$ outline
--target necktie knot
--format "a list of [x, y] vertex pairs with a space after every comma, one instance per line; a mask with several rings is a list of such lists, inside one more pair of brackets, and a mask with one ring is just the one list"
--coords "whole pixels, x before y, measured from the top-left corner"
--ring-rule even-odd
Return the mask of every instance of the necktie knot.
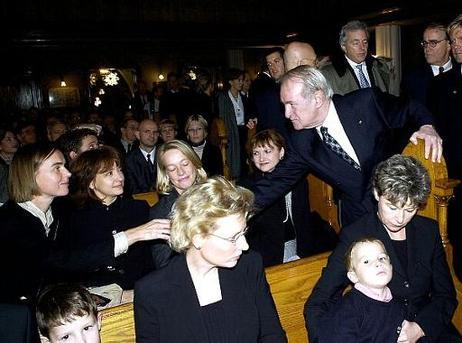
[[444, 72], [444, 68], [445, 67], [441, 66], [439, 68], [439, 74], [445, 73]]

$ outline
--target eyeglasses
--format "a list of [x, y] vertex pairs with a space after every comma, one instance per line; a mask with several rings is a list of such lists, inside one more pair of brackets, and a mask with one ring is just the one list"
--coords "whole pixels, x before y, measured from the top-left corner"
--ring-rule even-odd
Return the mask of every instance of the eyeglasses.
[[207, 234], [210, 236], [212, 236], [229, 242], [235, 245], [237, 241], [247, 233], [248, 229], [248, 227], [244, 228], [244, 229], [233, 236], [228, 238], [229, 237], [224, 237], [211, 233]]
[[444, 39], [440, 40], [435, 40], [423, 41], [420, 43], [423, 48], [427, 48], [429, 45], [431, 48], [435, 48], [439, 43], [447, 40], [448, 39]]

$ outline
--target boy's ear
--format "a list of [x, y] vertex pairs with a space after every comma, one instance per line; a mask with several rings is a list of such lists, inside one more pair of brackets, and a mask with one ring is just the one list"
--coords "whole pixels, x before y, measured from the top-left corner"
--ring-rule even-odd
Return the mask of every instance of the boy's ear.
[[40, 343], [50, 343], [50, 340], [46, 337], [40, 334]]
[[98, 331], [101, 331], [102, 321], [102, 313], [100, 310], [97, 315], [97, 323]]
[[354, 284], [358, 282], [359, 281], [357, 276], [355, 272], [353, 271], [348, 271], [347, 274], [348, 279]]
[[379, 201], [379, 197], [378, 193], [376, 189], [374, 189], [373, 192], [374, 198], [378, 201]]

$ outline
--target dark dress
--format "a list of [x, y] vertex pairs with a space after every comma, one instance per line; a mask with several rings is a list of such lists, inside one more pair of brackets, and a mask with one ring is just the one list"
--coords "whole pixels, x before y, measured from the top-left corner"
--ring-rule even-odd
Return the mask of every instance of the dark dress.
[[[77, 247], [85, 246], [94, 242], [98, 242], [111, 239], [115, 233], [121, 232], [148, 222], [149, 212], [149, 207], [145, 201], [140, 201], [127, 198], [119, 197], [111, 204], [107, 206], [98, 201], [90, 200], [80, 208], [75, 210], [70, 219], [70, 227], [73, 245]], [[92, 272], [79, 275], [78, 280], [89, 286], [99, 286], [113, 283], [117, 283], [124, 289], [133, 289], [134, 282], [152, 270], [152, 264], [150, 263], [148, 245], [144, 242], [139, 242], [134, 245], [129, 247], [128, 253], [120, 255], [116, 258], [114, 263], [98, 269]]]

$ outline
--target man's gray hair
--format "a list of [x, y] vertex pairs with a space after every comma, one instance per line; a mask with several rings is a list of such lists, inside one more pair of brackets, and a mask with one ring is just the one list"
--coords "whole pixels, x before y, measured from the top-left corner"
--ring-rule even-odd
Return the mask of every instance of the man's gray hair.
[[341, 29], [340, 33], [339, 34], [339, 42], [340, 46], [344, 46], [346, 42], [346, 38], [347, 32], [361, 30], [365, 31], [367, 37], [369, 40], [369, 34], [368, 29], [366, 23], [362, 22], [363, 21], [353, 20], [355, 21], [350, 21], [345, 24]]
[[448, 25], [447, 32], [450, 35], [452, 32], [453, 31], [458, 28], [462, 28], [462, 14], [460, 14]]
[[295, 68], [287, 72], [281, 79], [281, 84], [283, 84], [289, 80], [296, 80], [303, 84], [303, 88], [301, 94], [305, 99], [309, 98], [317, 91], [322, 91], [327, 98], [331, 98], [333, 96], [333, 92], [332, 88], [322, 73], [317, 69], [306, 65], [302, 65]]

